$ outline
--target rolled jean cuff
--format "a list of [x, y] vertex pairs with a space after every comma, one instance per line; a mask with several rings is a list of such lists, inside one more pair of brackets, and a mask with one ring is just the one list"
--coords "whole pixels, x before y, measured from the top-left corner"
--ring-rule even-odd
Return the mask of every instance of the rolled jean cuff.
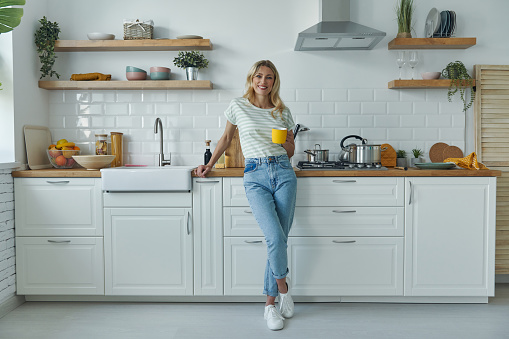
[[277, 276], [274, 274], [273, 275], [275, 279], [282, 279], [286, 277], [289, 272], [288, 267], [286, 271], [283, 275]]
[[263, 295], [267, 295], [273, 297], [278, 297], [279, 293], [278, 290], [275, 294], [272, 292], [270, 292], [264, 289], [263, 291]]

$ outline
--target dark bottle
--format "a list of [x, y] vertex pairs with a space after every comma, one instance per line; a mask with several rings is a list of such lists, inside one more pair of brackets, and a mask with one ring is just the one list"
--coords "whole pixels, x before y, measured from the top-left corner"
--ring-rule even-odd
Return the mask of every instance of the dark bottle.
[[204, 156], [204, 165], [207, 165], [210, 160], [212, 156], [212, 154], [210, 150], [210, 144], [211, 140], [206, 140], [206, 150]]

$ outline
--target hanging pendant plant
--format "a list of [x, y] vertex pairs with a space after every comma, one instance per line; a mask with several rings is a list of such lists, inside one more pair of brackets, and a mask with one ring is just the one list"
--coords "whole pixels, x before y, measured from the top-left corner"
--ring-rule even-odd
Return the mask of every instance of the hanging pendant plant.
[[[442, 76], [447, 79], [451, 79], [448, 91], [448, 101], [451, 102], [451, 99], [459, 90], [460, 94], [460, 98], [463, 103], [463, 110], [465, 113], [467, 109], [471, 107], [475, 99], [474, 82], [472, 78], [468, 73], [464, 64], [460, 61], [456, 61], [448, 64], [442, 71]], [[466, 91], [467, 87], [471, 89], [470, 94], [470, 100], [467, 100], [466, 95]]]
[[35, 36], [35, 43], [37, 47], [37, 50], [41, 64], [41, 75], [40, 80], [46, 76], [52, 77], [54, 74], [58, 79], [60, 75], [55, 71], [53, 69], [54, 64], [57, 57], [54, 50], [55, 42], [58, 38], [60, 31], [60, 29], [57, 22], [48, 21], [45, 16], [39, 20], [41, 27], [36, 31]]

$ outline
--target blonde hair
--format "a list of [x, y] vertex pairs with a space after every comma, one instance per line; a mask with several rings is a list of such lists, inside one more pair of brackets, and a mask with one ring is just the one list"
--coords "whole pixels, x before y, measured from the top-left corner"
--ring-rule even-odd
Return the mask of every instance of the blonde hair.
[[274, 114], [276, 111], [282, 120], [284, 120], [283, 115], [283, 111], [285, 106], [279, 95], [280, 83], [279, 74], [274, 64], [269, 60], [260, 60], [253, 65], [249, 71], [247, 75], [246, 82], [246, 93], [242, 96], [248, 100], [252, 103], [254, 100], [255, 92], [252, 86], [252, 82], [253, 78], [260, 68], [260, 67], [264, 66], [270, 68], [274, 75], [274, 83], [271, 91], [269, 94], [269, 100], [271, 104], [275, 107], [271, 112], [272, 117], [276, 118]]

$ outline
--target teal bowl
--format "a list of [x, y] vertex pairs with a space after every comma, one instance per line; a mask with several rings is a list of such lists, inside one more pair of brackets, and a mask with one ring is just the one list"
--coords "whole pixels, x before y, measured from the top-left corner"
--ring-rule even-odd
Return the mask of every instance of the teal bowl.
[[126, 72], [145, 72], [146, 74], [146, 71], [142, 69], [132, 66], [126, 66]]
[[170, 74], [169, 72], [151, 72], [150, 75], [151, 80], [169, 80]]

